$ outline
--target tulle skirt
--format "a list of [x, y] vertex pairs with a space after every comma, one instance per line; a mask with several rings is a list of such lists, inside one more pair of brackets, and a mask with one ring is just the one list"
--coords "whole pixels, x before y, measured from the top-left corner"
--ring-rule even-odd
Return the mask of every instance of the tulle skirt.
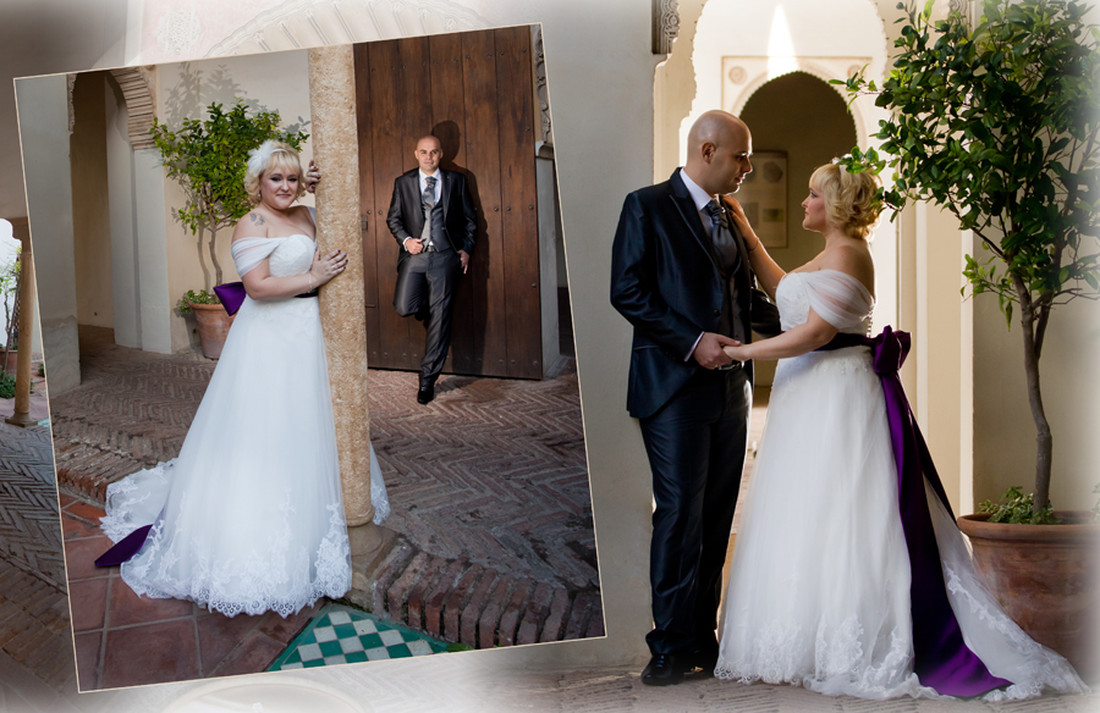
[[142, 550], [121, 568], [122, 578], [136, 593], [158, 598], [188, 599], [230, 616], [274, 610], [285, 617], [323, 596], [340, 597], [351, 587], [349, 546], [344, 517], [328, 376], [316, 298], [261, 302], [247, 298], [237, 314], [220, 359], [177, 458], [131, 475], [108, 488], [104, 531], [115, 542], [140, 525], [155, 523]]

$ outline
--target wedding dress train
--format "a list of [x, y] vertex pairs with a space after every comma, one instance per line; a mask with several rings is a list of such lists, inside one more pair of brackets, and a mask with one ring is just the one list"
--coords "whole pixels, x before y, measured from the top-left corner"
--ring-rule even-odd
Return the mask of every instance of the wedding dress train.
[[[326, 358], [317, 297], [259, 301], [246, 297], [233, 322], [221, 356], [177, 458], [131, 475], [108, 487], [103, 531], [116, 542], [142, 525], [153, 524], [141, 551], [121, 566], [122, 578], [139, 596], [187, 599], [230, 616], [274, 611], [286, 617], [322, 597], [341, 597], [351, 586], [349, 545], [344, 516]], [[245, 238], [233, 242], [233, 256], [241, 276], [266, 259], [272, 276], [299, 275], [310, 269], [316, 245], [310, 237], [300, 234], [277, 238]], [[385, 489], [372, 448], [371, 489], [378, 523], [390, 512]]]
[[[873, 369], [871, 351], [862, 345], [779, 360], [765, 426], [736, 541], [720, 630], [721, 640], [716, 676], [746, 682], [793, 683], [826, 694], [874, 698], [940, 695], [914, 672], [914, 619], [911, 613], [911, 568], [899, 504], [899, 485], [882, 382]], [[1068, 693], [1086, 690], [1069, 663], [1033, 640], [1008, 618], [984, 586], [973, 565], [967, 545], [949, 513], [925, 480], [924, 487], [950, 606], [966, 644], [993, 677], [1007, 680], [982, 688], [988, 700], [1038, 696], [1045, 687]], [[810, 308], [841, 332], [868, 334], [874, 299], [856, 278], [834, 270], [789, 274], [780, 283], [776, 295], [784, 330], [806, 321]]]

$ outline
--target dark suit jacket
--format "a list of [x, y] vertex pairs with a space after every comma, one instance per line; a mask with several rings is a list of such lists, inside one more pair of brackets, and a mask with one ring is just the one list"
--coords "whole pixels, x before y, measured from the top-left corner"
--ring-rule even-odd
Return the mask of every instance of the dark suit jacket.
[[[668, 181], [635, 191], [626, 197], [613, 243], [611, 293], [611, 304], [635, 326], [630, 364], [627, 407], [631, 415], [642, 419], [658, 411], [700, 367], [689, 355], [701, 331], [718, 332], [724, 293], [720, 272], [707, 246], [709, 238], [678, 168]], [[741, 252], [741, 266], [734, 278], [737, 300], [734, 307], [743, 324], [764, 335], [779, 333], [778, 311], [755, 286], [743, 240], [736, 236]], [[751, 362], [744, 365], [751, 381]]]
[[[440, 200], [444, 215], [444, 232], [454, 251], [463, 250], [472, 255], [477, 231], [477, 220], [475, 206], [464, 174], [457, 172], [440, 169], [441, 181]], [[422, 201], [417, 168], [403, 174], [395, 179], [393, 193], [387, 217], [387, 226], [402, 249], [399, 263], [408, 257], [409, 253], [403, 249], [403, 242], [407, 237], [419, 238], [424, 224]]]

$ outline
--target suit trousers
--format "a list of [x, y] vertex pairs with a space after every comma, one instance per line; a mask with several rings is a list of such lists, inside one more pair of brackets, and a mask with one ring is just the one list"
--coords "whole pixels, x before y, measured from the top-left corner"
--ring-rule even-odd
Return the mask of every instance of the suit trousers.
[[453, 249], [442, 252], [430, 251], [407, 255], [400, 265], [395, 291], [394, 306], [400, 316], [414, 315], [425, 321], [426, 339], [420, 374], [421, 380], [437, 378], [443, 368], [451, 339], [451, 327], [454, 298], [461, 273], [461, 260], [457, 252]]
[[654, 628], [645, 638], [653, 654], [717, 653], [716, 629], [723, 570], [744, 463], [752, 390], [748, 375], [740, 367], [727, 371], [698, 370], [678, 392], [656, 413], [639, 421], [652, 472], [655, 505], [650, 562], [650, 574]]

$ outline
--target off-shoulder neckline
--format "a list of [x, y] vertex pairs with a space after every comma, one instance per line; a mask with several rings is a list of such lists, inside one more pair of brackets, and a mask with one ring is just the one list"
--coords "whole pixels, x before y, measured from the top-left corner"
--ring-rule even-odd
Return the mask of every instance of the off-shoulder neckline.
[[296, 233], [285, 236], [242, 236], [231, 241], [231, 244], [244, 240], [280, 240], [299, 236], [304, 237], [314, 243], [315, 239], [303, 233]]
[[801, 275], [808, 276], [817, 273], [826, 272], [835, 273], [843, 276], [856, 284], [869, 295], [873, 297], [872, 291], [856, 277], [845, 272], [834, 268], [820, 268], [815, 270], [793, 270], [785, 273], [778, 283], [780, 283], [790, 275]]

